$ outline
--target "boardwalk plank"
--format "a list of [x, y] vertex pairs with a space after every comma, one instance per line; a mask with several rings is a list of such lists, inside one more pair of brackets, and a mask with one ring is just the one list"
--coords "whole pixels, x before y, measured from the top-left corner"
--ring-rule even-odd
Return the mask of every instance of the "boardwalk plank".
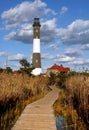
[[26, 107], [21, 115], [12, 129], [13, 130], [56, 130], [56, 124], [54, 115], [53, 111], [53, 107], [52, 107], [54, 102], [57, 98], [58, 97], [59, 89], [55, 87], [52, 88], [54, 89], [50, 92], [43, 98], [37, 101], [26, 106]]

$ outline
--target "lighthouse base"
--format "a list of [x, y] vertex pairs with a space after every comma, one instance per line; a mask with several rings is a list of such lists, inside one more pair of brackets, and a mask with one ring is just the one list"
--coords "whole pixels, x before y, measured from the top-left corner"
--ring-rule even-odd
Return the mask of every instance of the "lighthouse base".
[[42, 69], [40, 68], [36, 68], [32, 70], [31, 74], [35, 76], [37, 76], [41, 74], [42, 73]]

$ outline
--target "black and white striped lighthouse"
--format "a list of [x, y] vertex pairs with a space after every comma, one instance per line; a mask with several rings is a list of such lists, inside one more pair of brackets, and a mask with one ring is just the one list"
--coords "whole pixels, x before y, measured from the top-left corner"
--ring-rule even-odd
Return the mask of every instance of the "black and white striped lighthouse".
[[32, 72], [33, 75], [37, 75], [41, 74], [41, 60], [40, 47], [40, 27], [41, 27], [40, 23], [39, 18], [34, 18], [33, 29], [33, 51], [32, 64], [34, 68], [34, 70]]

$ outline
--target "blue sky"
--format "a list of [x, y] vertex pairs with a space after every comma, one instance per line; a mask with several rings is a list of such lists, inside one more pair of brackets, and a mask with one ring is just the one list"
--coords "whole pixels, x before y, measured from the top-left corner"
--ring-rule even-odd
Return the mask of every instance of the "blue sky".
[[49, 67], [56, 63], [60, 65], [61, 64], [65, 67], [69, 67], [72, 69], [77, 69], [79, 70], [85, 67], [85, 69], [89, 69], [89, 0], [27, 0], [1, 0], [0, 3], [0, 56], [0, 67], [5, 68], [7, 62], [7, 65], [14, 69], [14, 70], [19, 68], [20, 66], [19, 62], [22, 58], [26, 58], [30, 63], [32, 62], [33, 38], [33, 30], [32, 26], [34, 17], [38, 16], [40, 17], [41, 27], [41, 50], [42, 66], [43, 72]]

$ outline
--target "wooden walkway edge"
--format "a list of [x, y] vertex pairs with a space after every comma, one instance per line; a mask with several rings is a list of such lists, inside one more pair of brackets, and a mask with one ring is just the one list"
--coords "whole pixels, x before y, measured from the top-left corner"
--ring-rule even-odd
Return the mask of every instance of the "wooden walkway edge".
[[50, 92], [43, 98], [37, 101], [26, 106], [26, 107], [21, 115], [12, 129], [13, 130], [56, 130], [56, 123], [54, 114], [53, 109], [53, 104], [58, 97], [59, 91], [59, 89], [55, 87], [52, 88], [54, 89]]

